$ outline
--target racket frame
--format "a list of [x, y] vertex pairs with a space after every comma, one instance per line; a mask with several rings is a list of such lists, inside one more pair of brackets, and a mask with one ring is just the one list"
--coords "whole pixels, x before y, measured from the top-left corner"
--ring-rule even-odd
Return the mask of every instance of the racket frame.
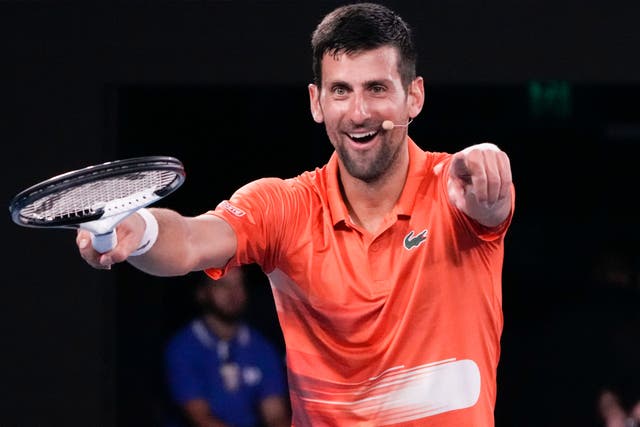
[[[146, 156], [117, 160], [83, 168], [58, 175], [30, 187], [17, 194], [12, 200], [9, 207], [12, 220], [18, 225], [37, 228], [82, 228], [91, 232], [94, 248], [100, 252], [105, 252], [116, 244], [114, 229], [119, 222], [139, 209], [147, 206], [165, 197], [182, 185], [186, 176], [182, 163], [173, 157], [163, 156]], [[52, 221], [30, 217], [21, 214], [23, 209], [44, 198], [80, 186], [128, 174], [149, 171], [166, 171], [175, 172], [174, 180], [159, 190], [145, 189], [123, 197], [106, 202], [100, 206], [93, 206], [80, 212], [66, 214], [67, 218], [58, 218]]]

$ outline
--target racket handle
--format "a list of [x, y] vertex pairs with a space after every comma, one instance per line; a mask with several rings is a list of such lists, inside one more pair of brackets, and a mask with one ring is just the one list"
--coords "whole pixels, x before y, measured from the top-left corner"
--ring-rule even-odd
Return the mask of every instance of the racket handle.
[[110, 251], [117, 243], [117, 236], [115, 230], [102, 234], [96, 235], [92, 233], [92, 243], [93, 247], [96, 251], [100, 253], [104, 253]]

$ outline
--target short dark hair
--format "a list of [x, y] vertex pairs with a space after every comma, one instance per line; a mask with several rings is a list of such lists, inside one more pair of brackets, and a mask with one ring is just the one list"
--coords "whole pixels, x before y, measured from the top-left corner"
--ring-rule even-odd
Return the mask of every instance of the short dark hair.
[[389, 45], [397, 48], [399, 53], [398, 70], [405, 88], [416, 78], [416, 67], [417, 55], [412, 38], [411, 28], [396, 13], [384, 6], [373, 3], [357, 3], [340, 7], [327, 14], [313, 32], [311, 40], [313, 55], [313, 64], [314, 84], [321, 86], [321, 69], [322, 59], [325, 54], [351, 53], [375, 49], [382, 46]]

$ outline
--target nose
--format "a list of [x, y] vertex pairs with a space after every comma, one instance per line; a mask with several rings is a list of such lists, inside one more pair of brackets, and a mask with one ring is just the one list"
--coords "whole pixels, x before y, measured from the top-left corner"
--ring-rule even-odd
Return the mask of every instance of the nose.
[[365, 96], [361, 93], [356, 92], [352, 98], [352, 101], [349, 109], [348, 116], [352, 123], [358, 125], [362, 124], [368, 120], [371, 116], [369, 110], [369, 106]]

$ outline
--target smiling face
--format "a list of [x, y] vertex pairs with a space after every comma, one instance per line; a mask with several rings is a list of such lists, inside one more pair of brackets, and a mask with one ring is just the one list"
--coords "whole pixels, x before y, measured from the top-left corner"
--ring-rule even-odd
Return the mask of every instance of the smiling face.
[[403, 87], [398, 67], [398, 50], [390, 46], [383, 46], [375, 49], [351, 53], [331, 52], [324, 54], [322, 62], [322, 81], [320, 86], [310, 85], [309, 89], [312, 114], [316, 122], [325, 124], [327, 134], [338, 155], [341, 169], [353, 177], [368, 183], [377, 181], [407, 160], [406, 152], [407, 127], [397, 127], [388, 131], [381, 128], [383, 121], [390, 120], [397, 124], [405, 124], [420, 113], [424, 99], [423, 80], [418, 77], [411, 82], [408, 88]]

